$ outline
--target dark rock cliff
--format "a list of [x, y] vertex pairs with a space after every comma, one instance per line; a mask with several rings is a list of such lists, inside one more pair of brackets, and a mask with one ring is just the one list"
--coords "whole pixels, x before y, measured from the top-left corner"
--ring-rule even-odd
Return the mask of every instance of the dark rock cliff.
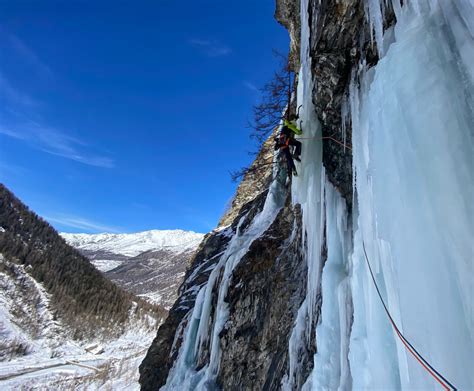
[[300, 41], [301, 31], [300, 6], [299, 1], [291, 0], [276, 0], [275, 19], [288, 30], [290, 41], [289, 59], [292, 70], [297, 72], [300, 64]]
[[[305, 296], [307, 268], [302, 249], [301, 214], [299, 206], [293, 207], [288, 204], [280, 212], [273, 223], [263, 236], [254, 241], [248, 252], [235, 269], [227, 298], [229, 305], [230, 316], [221, 335], [222, 353], [220, 369], [218, 376], [218, 383], [221, 388], [227, 390], [278, 390], [287, 370], [288, 358], [288, 342], [297, 312]], [[312, 367], [311, 357], [314, 352], [307, 351], [308, 373]]]
[[[323, 140], [323, 162], [329, 179], [346, 200], [350, 210], [352, 203], [352, 182], [351, 125], [347, 119], [343, 119], [341, 114], [344, 101], [347, 97], [351, 74], [361, 59], [365, 59], [368, 64], [375, 64], [378, 60], [377, 49], [375, 43], [371, 41], [370, 28], [367, 21], [365, 0], [310, 0], [308, 10], [311, 22], [310, 53], [312, 68], [312, 73], [315, 81], [313, 91], [313, 101], [319, 119], [322, 125], [323, 137], [332, 137]], [[387, 27], [395, 22], [393, 10], [388, 8], [385, 15]], [[343, 136], [343, 125], [346, 129], [345, 142], [348, 148], [338, 143], [344, 143]]]

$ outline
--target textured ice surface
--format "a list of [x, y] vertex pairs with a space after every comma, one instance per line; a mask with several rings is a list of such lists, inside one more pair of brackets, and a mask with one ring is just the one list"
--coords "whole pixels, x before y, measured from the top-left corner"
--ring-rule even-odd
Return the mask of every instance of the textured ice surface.
[[354, 298], [354, 320], [350, 356], [354, 387], [436, 387], [435, 383], [427, 373], [406, 351], [398, 339], [394, 338], [370, 280], [362, 256], [360, 240], [364, 240], [380, 286], [396, 321], [408, 338], [433, 365], [460, 389], [472, 389], [474, 385], [470, 366], [474, 359], [473, 330], [472, 239], [474, 235], [473, 224], [473, 107], [472, 62], [465, 61], [468, 53], [474, 53], [472, 30], [464, 18], [472, 12], [472, 3], [459, 1], [418, 1], [400, 10], [394, 32], [395, 41], [374, 69], [363, 74], [360, 89], [353, 88], [352, 107], [354, 167], [359, 215], [353, 260], [354, 264], [353, 292]]
[[[362, 242], [366, 247], [378, 284], [395, 320], [404, 334], [432, 365], [460, 389], [474, 389], [471, 366], [474, 359], [473, 328], [473, 203], [473, 77], [474, 71], [473, 6], [471, 1], [420, 0], [401, 7], [397, 0], [392, 1], [397, 17], [397, 25], [382, 35], [382, 24], [385, 1], [367, 0], [366, 5], [381, 58], [377, 66], [369, 70], [363, 68], [350, 87], [350, 99], [342, 115], [351, 115], [354, 162], [354, 218], [352, 227], [346, 224], [343, 202], [330, 184], [325, 183], [317, 148], [311, 148], [311, 161], [306, 154], [311, 146], [306, 140], [303, 155], [304, 176], [293, 182], [293, 200], [303, 205], [304, 224], [307, 234], [309, 276], [307, 298], [300, 309], [289, 344], [290, 360], [289, 375], [283, 382], [283, 388], [300, 387], [294, 382], [301, 370], [298, 366], [298, 354], [312, 319], [302, 316], [315, 296], [317, 285], [321, 280], [322, 298], [321, 318], [317, 326], [315, 366], [303, 389], [310, 390], [381, 389], [439, 389], [439, 385], [406, 350], [394, 333], [378, 297], [363, 256]], [[308, 40], [307, 3], [302, 1], [302, 59], [298, 103], [311, 108], [311, 80], [308, 74], [307, 44]], [[322, 222], [326, 228], [328, 256], [321, 276], [316, 272], [320, 262]], [[317, 120], [305, 118], [304, 126], [313, 137], [317, 132]]]
[[324, 186], [325, 175], [322, 165], [322, 153], [321, 128], [312, 101], [312, 90], [311, 61], [309, 55], [309, 39], [308, 0], [302, 0], [301, 5], [301, 66], [299, 74], [297, 97], [297, 106], [301, 105], [300, 116], [303, 132], [303, 142], [301, 160], [297, 167], [300, 176], [293, 178], [292, 186], [292, 199], [295, 204], [300, 204], [302, 209], [303, 230], [306, 234], [303, 238], [303, 244], [308, 265], [307, 294], [299, 310], [289, 341], [289, 374], [283, 379], [282, 386], [283, 390], [301, 389], [301, 372], [299, 355], [306, 345], [311, 343], [311, 329], [314, 325], [318, 288], [320, 283], [321, 251], [324, 220], [323, 208]]

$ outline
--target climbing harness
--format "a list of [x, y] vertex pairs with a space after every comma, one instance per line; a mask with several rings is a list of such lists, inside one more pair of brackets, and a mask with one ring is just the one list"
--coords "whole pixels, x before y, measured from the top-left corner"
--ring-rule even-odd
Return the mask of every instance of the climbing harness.
[[444, 377], [435, 369], [431, 366], [427, 360], [419, 353], [400, 331], [391, 315], [378, 287], [368, 258], [366, 250], [364, 241], [362, 241], [363, 249], [366, 261], [374, 284], [379, 297], [381, 301], [385, 311], [396, 333], [406, 348], [415, 358], [430, 374], [445, 390], [450, 391], [455, 391], [458, 389]]

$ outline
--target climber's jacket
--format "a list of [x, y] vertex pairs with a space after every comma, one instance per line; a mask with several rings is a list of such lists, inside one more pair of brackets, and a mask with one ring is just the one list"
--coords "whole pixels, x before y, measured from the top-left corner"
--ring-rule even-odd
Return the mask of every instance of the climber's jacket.
[[[275, 150], [279, 149], [285, 158], [287, 163], [287, 171], [289, 176], [296, 173], [296, 168], [293, 159], [294, 158], [300, 161], [300, 158], [302, 146], [301, 142], [294, 138], [295, 133], [294, 128], [301, 134], [301, 130], [294, 125], [286, 121], [281, 129], [279, 134], [275, 138]], [[290, 146], [294, 147], [294, 151], [293, 155], [290, 150]]]
[[301, 144], [294, 139], [295, 134], [298, 135], [302, 134], [302, 131], [295, 125], [291, 122], [285, 119], [282, 127], [279, 134], [275, 139], [275, 151], [279, 148], [281, 149], [288, 148], [290, 145]]
[[301, 135], [302, 134], [302, 130], [298, 128], [295, 124], [291, 122], [286, 119], [284, 119], [284, 125], [282, 131], [286, 128], [290, 130], [295, 134], [297, 135]]

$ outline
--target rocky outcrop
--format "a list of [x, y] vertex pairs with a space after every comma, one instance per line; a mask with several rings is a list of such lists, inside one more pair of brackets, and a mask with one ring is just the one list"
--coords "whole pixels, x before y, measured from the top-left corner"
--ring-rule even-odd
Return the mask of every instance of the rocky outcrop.
[[290, 44], [289, 59], [290, 65], [293, 71], [297, 72], [300, 64], [300, 43], [301, 29], [300, 6], [299, 2], [294, 0], [276, 0], [275, 17], [276, 20], [287, 29], [290, 37]]
[[175, 338], [180, 324], [185, 316], [193, 307], [199, 287], [206, 282], [208, 278], [213, 265], [217, 262], [218, 256], [225, 248], [232, 234], [231, 229], [220, 231], [214, 231], [207, 235], [199, 247], [192, 261], [192, 265], [187, 271], [184, 281], [179, 290], [179, 297], [171, 309], [165, 322], [161, 325], [155, 338], [144, 360], [140, 366], [140, 382], [142, 390], [156, 390], [164, 384], [181, 345], [181, 339], [179, 335], [176, 336], [176, 343], [174, 344]]
[[247, 169], [242, 181], [239, 185], [235, 195], [229, 208], [224, 214], [221, 219], [218, 226], [221, 227], [225, 227], [233, 222], [240, 212], [243, 205], [246, 204], [252, 200], [260, 193], [269, 188], [271, 178], [273, 163], [273, 137], [271, 136], [263, 143], [262, 147], [251, 166]]
[[221, 335], [222, 355], [218, 383], [223, 390], [263, 390], [280, 389], [281, 381], [287, 369], [288, 355], [288, 342], [297, 312], [305, 295], [307, 269], [302, 250], [301, 214], [298, 205], [294, 208], [289, 205], [281, 210], [274, 222], [264, 235], [253, 242], [248, 252], [235, 269], [227, 298], [230, 316]]
[[[309, 0], [310, 40], [312, 72], [314, 78], [313, 101], [319, 119], [322, 125], [323, 137], [330, 137], [344, 144], [343, 129], [345, 125], [345, 143], [349, 149], [329, 138], [323, 141], [323, 162], [329, 179], [347, 201], [349, 210], [352, 204], [352, 168], [351, 137], [351, 126], [347, 119], [343, 119], [341, 114], [343, 103], [347, 96], [352, 71], [363, 58], [369, 64], [375, 64], [378, 60], [376, 44], [371, 40], [370, 27], [367, 21], [365, 0]], [[387, 27], [395, 22], [394, 11], [387, 7], [385, 15]]]
[[273, 151], [270, 137], [265, 143], [239, 185], [233, 200], [229, 208], [222, 217], [217, 229], [207, 234], [191, 260], [182, 284], [179, 289], [178, 299], [169, 312], [168, 317], [160, 327], [154, 340], [144, 360], [140, 366], [140, 382], [142, 390], [157, 390], [165, 383], [169, 372], [178, 353], [182, 340], [182, 333], [185, 327], [185, 317], [193, 307], [200, 287], [206, 283], [213, 268], [226, 248], [232, 236], [236, 233], [237, 226], [240, 222], [240, 229], [245, 230], [252, 221], [256, 214], [262, 210], [271, 178], [273, 162]]

